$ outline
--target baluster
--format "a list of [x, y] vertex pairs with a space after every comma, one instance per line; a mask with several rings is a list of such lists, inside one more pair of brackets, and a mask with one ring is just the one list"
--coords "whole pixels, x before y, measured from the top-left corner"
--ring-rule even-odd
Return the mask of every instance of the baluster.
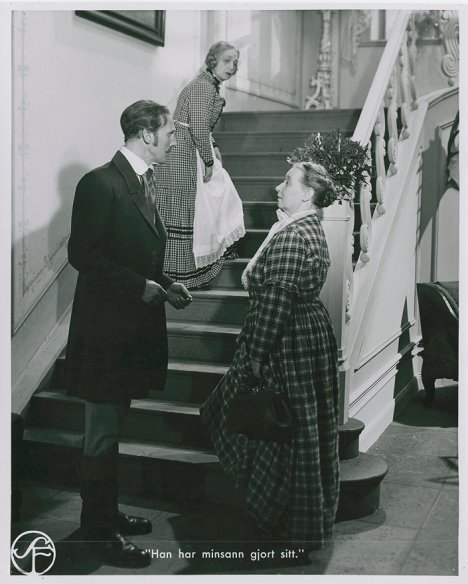
[[400, 141], [408, 138], [410, 134], [409, 125], [410, 127], [411, 109], [409, 103], [409, 82], [408, 59], [408, 51], [406, 42], [406, 38], [405, 38], [400, 49], [398, 62], [399, 64], [399, 80], [401, 103], [400, 107], [401, 109], [401, 114], [402, 128], [400, 134]]
[[448, 84], [451, 86], [455, 85], [456, 79], [459, 73], [458, 71], [459, 61], [459, 25], [458, 12], [455, 10], [443, 10], [440, 19], [443, 40], [446, 52], [442, 60], [442, 64], [441, 65], [443, 73], [448, 77]]
[[349, 244], [350, 254], [348, 254], [346, 266], [346, 274], [345, 319], [345, 323], [347, 323], [351, 320], [352, 302], [353, 282], [354, 268], [352, 259], [354, 256], [354, 238], [353, 229], [355, 213], [354, 212], [354, 203], [351, 199], [350, 204], [352, 219], [351, 226], [349, 232]]
[[310, 86], [315, 90], [313, 95], [306, 97], [305, 109], [332, 109], [331, 98], [331, 78], [332, 74], [331, 37], [331, 10], [322, 10], [321, 13], [323, 24], [319, 58], [318, 57], [319, 64], [317, 72], [310, 82]]
[[385, 113], [383, 103], [374, 127], [375, 143], [375, 161], [377, 178], [376, 179], [376, 196], [378, 204], [376, 209], [378, 214], [381, 215], [385, 213], [384, 201], [385, 191], [385, 178], [386, 174], [385, 163], [385, 155], [386, 151], [385, 144]]
[[416, 45], [417, 35], [414, 13], [409, 20], [408, 29], [408, 38], [409, 42], [408, 51], [409, 71], [410, 79], [410, 89], [412, 101], [411, 106], [412, 110], [416, 110], [418, 107], [415, 69], [416, 65], [417, 49]]
[[[361, 217], [360, 240], [360, 245], [361, 251], [360, 258], [365, 264], [370, 260], [369, 252], [369, 247], [371, 239], [372, 229], [371, 204], [371, 184], [369, 174], [365, 172], [364, 181], [360, 186], [360, 209]], [[372, 157], [370, 140], [367, 147], [367, 156], [369, 163], [371, 163]]]
[[387, 91], [388, 106], [387, 121], [389, 136], [387, 147], [388, 157], [390, 161], [389, 172], [392, 175], [397, 173], [398, 169], [397, 163], [398, 155], [398, 143], [397, 120], [397, 81], [396, 66], [395, 64], [391, 74]]

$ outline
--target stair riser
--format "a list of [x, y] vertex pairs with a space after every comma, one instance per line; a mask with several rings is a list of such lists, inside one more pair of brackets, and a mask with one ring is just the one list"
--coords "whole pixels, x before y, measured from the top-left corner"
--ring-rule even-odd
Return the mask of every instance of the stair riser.
[[[229, 504], [234, 507], [241, 508], [241, 503], [232, 483], [217, 466], [213, 469], [194, 464], [186, 464], [165, 460], [121, 455], [119, 459], [119, 491], [120, 495], [148, 496], [165, 500], [202, 501], [219, 504]], [[63, 447], [46, 444], [26, 442], [28, 464], [26, 470], [26, 477], [41, 481], [54, 486], [60, 485], [79, 489], [78, 469], [81, 450], [71, 447]], [[79, 523], [79, 509], [70, 520]]]
[[256, 201], [277, 202], [277, 196], [275, 187], [283, 181], [283, 175], [278, 177], [276, 173], [273, 173], [272, 178], [259, 181], [245, 178], [243, 173], [241, 171], [236, 178], [233, 174], [231, 177], [240, 197], [244, 201]]
[[244, 152], [242, 153], [275, 152], [280, 152], [288, 154], [298, 146], [302, 146], [310, 135], [308, 132], [300, 132], [288, 134], [257, 134], [253, 132], [242, 134], [216, 133], [215, 139], [223, 156], [229, 153]]
[[261, 156], [249, 155], [225, 154], [223, 157], [223, 164], [225, 168], [231, 176], [241, 175], [244, 176], [274, 176], [283, 175], [289, 170], [291, 166], [286, 160], [287, 154], [274, 154], [268, 155], [259, 155]]
[[370, 515], [380, 508], [380, 482], [373, 482], [375, 483], [363, 484], [355, 488], [349, 488], [346, 484], [340, 483], [340, 492], [339, 503], [336, 517], [336, 521], [345, 521], [359, 519]]
[[[214, 137], [221, 151], [222, 155], [230, 153], [247, 152], [255, 153], [262, 152], [281, 152], [288, 154], [293, 151], [296, 147], [304, 145], [312, 132], [295, 131], [297, 132], [277, 133], [269, 132], [265, 133], [250, 131], [245, 131], [245, 133], [216, 132]], [[343, 132], [344, 136], [348, 137], [353, 134], [350, 132]]]
[[240, 256], [244, 258], [251, 258], [256, 252], [267, 235], [267, 231], [256, 232], [254, 231], [247, 231], [246, 235], [240, 240], [237, 245]]
[[222, 378], [222, 374], [191, 373], [193, 374], [178, 371], [174, 371], [169, 368], [164, 392], [150, 392], [149, 398], [158, 399], [162, 396], [166, 399], [183, 403], [195, 403], [202, 404], [211, 393]]
[[248, 302], [248, 297], [234, 298], [199, 298], [195, 297], [190, 305], [183, 310], [177, 310], [169, 305], [166, 308], [167, 319], [174, 321], [215, 323], [226, 324], [238, 324], [242, 325], [245, 319]]
[[276, 111], [268, 112], [242, 112], [242, 114], [226, 113], [222, 115], [216, 127], [217, 131], [242, 131], [277, 132], [296, 131], [309, 133], [314, 132], [328, 132], [338, 129], [344, 132], [352, 132], [359, 118], [360, 110], [320, 111], [307, 111], [303, 110], [295, 112], [280, 112]]
[[226, 262], [223, 267], [218, 277], [215, 282], [216, 286], [224, 288], [235, 289], [242, 289], [241, 276], [244, 269], [247, 263], [238, 264], [230, 263]]
[[254, 204], [250, 203], [244, 203], [243, 210], [244, 208], [244, 219], [246, 228], [259, 228], [270, 229], [273, 223], [277, 221], [277, 217], [276, 213], [277, 207], [276, 203], [272, 204], [267, 202], [263, 203]]
[[232, 334], [201, 334], [188, 331], [182, 334], [169, 331], [169, 355], [171, 359], [193, 360], [218, 364], [229, 364], [234, 354], [236, 346], [236, 335]]
[[[189, 372], [181, 371], [177, 369], [171, 369], [171, 365], [169, 362], [166, 384], [163, 392], [159, 391], [150, 392], [149, 397], [156, 400], [161, 398], [180, 402], [193, 403], [202, 403], [216, 386], [222, 377], [222, 373], [208, 373], [203, 371]], [[64, 359], [59, 359], [56, 363], [53, 388], [65, 388], [65, 378]]]
[[[122, 430], [122, 438], [143, 441], [147, 443], [156, 443], [160, 442], [185, 447], [195, 447], [210, 448], [210, 441], [206, 432], [201, 423], [199, 416], [173, 412], [131, 410]], [[56, 399], [33, 399], [32, 406], [35, 425], [52, 428], [64, 428], [79, 432], [84, 432], [84, 402], [63, 402]]]

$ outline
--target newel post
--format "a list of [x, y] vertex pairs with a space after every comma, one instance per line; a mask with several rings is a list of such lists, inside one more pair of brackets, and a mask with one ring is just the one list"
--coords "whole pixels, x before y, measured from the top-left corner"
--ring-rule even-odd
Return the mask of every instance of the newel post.
[[326, 236], [331, 263], [327, 278], [321, 294], [321, 298], [328, 310], [331, 318], [338, 344], [340, 399], [340, 424], [346, 423], [348, 417], [349, 403], [349, 361], [347, 341], [347, 324], [352, 317], [351, 302], [353, 268], [352, 263], [353, 241], [354, 211], [352, 201], [345, 201], [337, 202], [321, 211], [322, 225]]

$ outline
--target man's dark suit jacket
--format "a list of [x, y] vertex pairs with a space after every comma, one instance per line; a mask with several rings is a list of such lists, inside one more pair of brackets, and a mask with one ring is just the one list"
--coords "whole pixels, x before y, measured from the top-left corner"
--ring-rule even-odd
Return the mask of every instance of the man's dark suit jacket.
[[168, 356], [165, 309], [163, 304], [156, 306], [145, 304], [142, 300], [146, 279], [152, 279], [167, 289], [173, 281], [162, 271], [167, 234], [157, 212], [154, 223], [145, 197], [144, 188], [123, 153], [117, 152], [111, 162], [88, 173], [80, 181], [77, 187], [73, 206], [71, 232], [68, 247], [69, 262], [79, 272], [72, 312], [66, 356], [67, 387], [68, 393], [96, 403], [115, 403], [124, 397], [143, 398], [153, 389], [163, 389], [166, 377]]

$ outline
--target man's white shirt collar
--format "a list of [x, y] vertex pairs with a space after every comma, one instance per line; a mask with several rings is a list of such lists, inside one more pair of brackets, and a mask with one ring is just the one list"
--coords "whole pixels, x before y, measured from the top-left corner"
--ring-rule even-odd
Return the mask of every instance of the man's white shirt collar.
[[145, 174], [148, 169], [150, 168], [146, 162], [130, 150], [124, 145], [120, 149], [120, 151], [126, 158], [132, 167], [136, 174], [140, 177]]

